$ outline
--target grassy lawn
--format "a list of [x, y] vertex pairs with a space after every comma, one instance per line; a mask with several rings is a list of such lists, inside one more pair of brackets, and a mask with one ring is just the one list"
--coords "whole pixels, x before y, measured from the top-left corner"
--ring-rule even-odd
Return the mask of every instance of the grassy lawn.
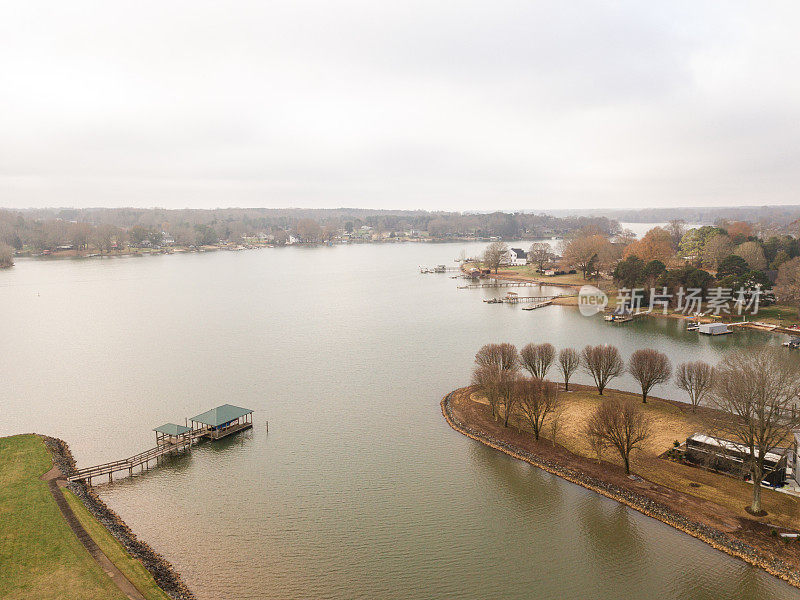
[[759, 307], [758, 314], [748, 320], [756, 320], [769, 323], [780, 324], [786, 326], [800, 323], [800, 318], [798, 315], [798, 308], [795, 306], [780, 305], [777, 304], [765, 307]]
[[[691, 434], [705, 429], [699, 416], [691, 412], [691, 406], [679, 407], [672, 403], [648, 397], [647, 405], [642, 405], [652, 420], [654, 434], [644, 450], [633, 452], [631, 471], [653, 482], [715, 503], [747, 516], [743, 509], [749, 502], [752, 496], [752, 485], [736, 478], [667, 460], [657, 457], [672, 447], [674, 439], [682, 442]], [[596, 458], [583, 432], [587, 420], [602, 398], [593, 390], [577, 390], [561, 393], [565, 406], [561, 429], [557, 437], [557, 442], [572, 452], [587, 457]], [[800, 501], [795, 497], [763, 488], [763, 505], [769, 514], [763, 521], [797, 530], [800, 529]], [[603, 396], [623, 398], [641, 402], [641, 397], [636, 394], [607, 389]], [[605, 460], [622, 466], [622, 461], [614, 450], [607, 450], [602, 456]], [[473, 399], [480, 402], [486, 401], [473, 394]], [[689, 486], [698, 483], [699, 487]]]
[[94, 518], [78, 497], [68, 490], [64, 490], [67, 501], [80, 522], [108, 558], [114, 563], [148, 600], [169, 600], [169, 596], [162, 590], [158, 586], [150, 574], [138, 560], [130, 556], [120, 542], [110, 534], [104, 526]]
[[[33, 434], [0, 438], [0, 598], [7, 600], [27, 599], [48, 600], [52, 599], [125, 600], [125, 596], [100, 568], [76, 537], [64, 519], [47, 486], [39, 477], [52, 467], [50, 456], [42, 440]], [[101, 525], [89, 515], [78, 499], [68, 493], [67, 498], [81, 521], [98, 544], [127, 576], [131, 572], [131, 580], [149, 598], [162, 600], [168, 597], [164, 594], [145, 593], [156, 584], [139, 563], [132, 560]], [[135, 562], [141, 570], [137, 572], [131, 562]]]

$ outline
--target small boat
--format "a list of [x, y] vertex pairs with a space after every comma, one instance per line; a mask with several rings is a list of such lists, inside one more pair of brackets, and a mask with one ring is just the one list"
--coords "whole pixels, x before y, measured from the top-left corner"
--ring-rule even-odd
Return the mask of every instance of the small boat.
[[484, 302], [490, 304], [503, 303], [503, 300], [499, 298], [493, 298], [491, 299], [484, 299]]

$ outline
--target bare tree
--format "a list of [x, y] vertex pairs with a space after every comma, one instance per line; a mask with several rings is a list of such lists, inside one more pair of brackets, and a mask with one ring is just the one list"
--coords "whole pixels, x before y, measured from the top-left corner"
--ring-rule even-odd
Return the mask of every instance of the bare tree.
[[584, 279], [586, 279], [592, 265], [598, 263], [604, 266], [608, 265], [614, 254], [614, 248], [605, 236], [597, 234], [591, 235], [581, 235], [563, 243], [563, 260], [565, 265], [573, 266], [581, 271]]
[[559, 365], [564, 381], [565, 387], [565, 391], [569, 391], [569, 380], [578, 368], [580, 364], [580, 356], [577, 350], [570, 348], [564, 348], [559, 353], [558, 357]]
[[555, 348], [551, 343], [535, 344], [530, 343], [524, 346], [520, 353], [521, 366], [527, 370], [534, 377], [540, 379], [544, 379], [555, 358]]
[[475, 360], [476, 366], [473, 376], [473, 384], [478, 386], [486, 395], [492, 409], [493, 418], [497, 418], [497, 408], [500, 403], [505, 407], [505, 417], [504, 426], [507, 426], [513, 404], [513, 383], [519, 368], [519, 355], [515, 346], [507, 343], [485, 345], [476, 353]]
[[499, 372], [498, 383], [499, 401], [503, 410], [504, 420], [503, 427], [508, 427], [510, 417], [513, 412], [516, 401], [516, 384], [519, 378], [518, 369], [512, 370], [502, 370]]
[[475, 356], [475, 362], [480, 366], [490, 366], [502, 370], [506, 370], [517, 371], [519, 364], [519, 355], [517, 349], [513, 344], [505, 343], [499, 344], [487, 344], [482, 347]]
[[774, 348], [764, 348], [757, 350], [738, 350], [726, 356], [717, 368], [710, 400], [711, 405], [719, 411], [719, 416], [712, 421], [712, 427], [724, 437], [741, 445], [749, 454], [746, 464], [753, 482], [753, 494], [750, 512], [762, 515], [761, 483], [769, 471], [765, 465], [766, 455], [787, 441], [791, 433], [800, 423], [796, 408], [800, 391], [800, 369], [789, 356]]
[[581, 354], [581, 360], [584, 368], [593, 378], [599, 394], [602, 395], [605, 388], [610, 380], [621, 375], [624, 371], [624, 364], [618, 349], [614, 346], [610, 345], [601, 345], [593, 346], [587, 345], [583, 350]]
[[712, 388], [714, 379], [714, 369], [709, 364], [702, 361], [694, 361], [696, 362], [681, 363], [676, 370], [676, 385], [688, 393], [692, 407], [692, 412], [695, 412], [697, 407], [705, 398]]
[[673, 219], [668, 223], [666, 228], [670, 235], [673, 245], [674, 251], [677, 252], [681, 241], [687, 230], [685, 221], [682, 219]]
[[10, 267], [14, 265], [14, 253], [12, 247], [4, 243], [0, 243], [0, 268], [5, 268]]
[[800, 303], [800, 257], [796, 257], [779, 265], [777, 278], [774, 290], [776, 296], [779, 302], [792, 304], [796, 306]]
[[720, 261], [733, 253], [733, 246], [728, 236], [723, 234], [717, 234], [707, 240], [702, 249], [702, 255], [703, 263], [708, 266], [715, 269], [718, 267]]
[[543, 271], [543, 266], [551, 259], [552, 255], [551, 249], [549, 244], [542, 242], [536, 242], [531, 245], [528, 254], [529, 262], [537, 265], [540, 272]]
[[102, 254], [109, 252], [113, 244], [113, 240], [115, 229], [112, 225], [106, 224], [100, 224], [95, 229], [91, 236], [91, 241], [99, 251]]
[[655, 385], [663, 383], [669, 380], [672, 372], [672, 367], [669, 358], [663, 353], [653, 349], [641, 349], [634, 352], [631, 356], [628, 363], [628, 371], [635, 380], [640, 383], [642, 398], [642, 402], [646, 404], [648, 394]]
[[623, 461], [626, 475], [630, 473], [630, 455], [633, 449], [641, 447], [651, 434], [650, 421], [639, 405], [629, 400], [622, 400], [615, 398], [609, 398], [602, 401], [590, 418], [586, 426], [586, 433], [592, 446], [597, 451], [607, 447], [616, 449]]
[[551, 441], [554, 447], [556, 444], [556, 440], [557, 436], [561, 430], [563, 423], [563, 415], [565, 411], [563, 403], [559, 401], [556, 408], [553, 412], [549, 422], [549, 428], [551, 437]]
[[490, 406], [493, 419], [497, 419], [499, 400], [500, 402], [500, 378], [501, 370], [488, 366], [476, 366], [472, 375], [472, 384], [484, 395]]
[[322, 232], [321, 226], [314, 219], [305, 218], [298, 221], [296, 228], [298, 235], [303, 242], [316, 242], [321, 238]]
[[556, 384], [540, 378], [533, 377], [531, 378], [518, 378], [515, 387], [515, 393], [520, 412], [533, 431], [535, 439], [538, 441], [546, 420], [558, 409], [559, 401]]
[[766, 270], [767, 264], [764, 252], [760, 243], [751, 241], [743, 243], [735, 248], [734, 254], [740, 256], [747, 262], [751, 270]]
[[502, 261], [508, 252], [508, 246], [503, 242], [497, 241], [491, 243], [484, 252], [483, 261], [486, 267], [493, 270], [496, 274]]

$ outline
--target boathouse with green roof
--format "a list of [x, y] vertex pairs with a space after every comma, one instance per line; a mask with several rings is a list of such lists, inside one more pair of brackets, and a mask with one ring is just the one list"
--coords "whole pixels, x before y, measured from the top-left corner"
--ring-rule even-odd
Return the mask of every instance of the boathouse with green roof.
[[202, 432], [211, 439], [218, 439], [242, 430], [252, 428], [252, 410], [228, 404], [225, 404], [190, 418], [191, 428], [194, 435]]

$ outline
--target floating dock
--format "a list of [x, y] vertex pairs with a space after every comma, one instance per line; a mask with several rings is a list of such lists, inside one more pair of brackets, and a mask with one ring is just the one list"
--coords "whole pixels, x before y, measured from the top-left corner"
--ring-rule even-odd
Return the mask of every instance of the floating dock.
[[113, 473], [127, 471], [129, 475], [133, 475], [134, 467], [140, 467], [140, 472], [149, 468], [151, 461], [157, 463], [160, 457], [168, 454], [177, 453], [190, 449], [192, 444], [203, 439], [216, 440], [252, 427], [252, 410], [225, 404], [188, 419], [187, 422], [191, 422], [191, 427], [170, 423], [155, 428], [156, 446], [150, 449], [127, 458], [80, 469], [66, 479], [71, 482], [84, 481], [91, 485], [92, 478], [108, 475], [109, 482], [113, 481]]

